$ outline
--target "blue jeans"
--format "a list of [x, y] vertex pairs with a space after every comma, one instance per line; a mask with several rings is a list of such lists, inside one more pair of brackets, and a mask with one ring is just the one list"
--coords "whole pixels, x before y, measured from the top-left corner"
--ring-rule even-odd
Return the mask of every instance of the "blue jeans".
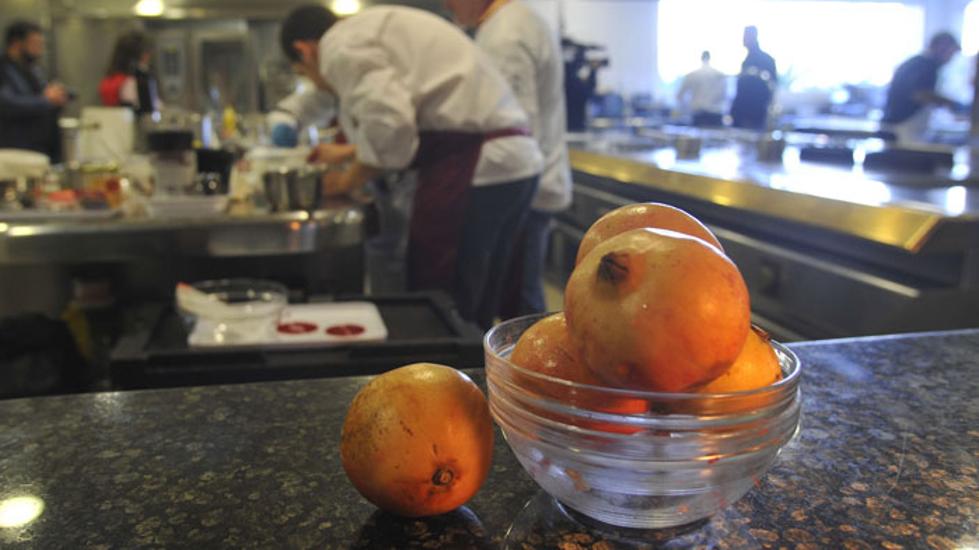
[[546, 306], [543, 285], [543, 274], [552, 214], [545, 212], [531, 210], [525, 223], [524, 239], [519, 249], [522, 253], [522, 266], [520, 296], [517, 315], [523, 315], [545, 312]]
[[398, 175], [387, 175], [384, 182], [374, 181], [370, 183], [379, 219], [379, 232], [365, 242], [365, 251], [370, 294], [388, 294], [403, 293], [407, 290], [406, 269], [407, 239], [411, 214], [411, 207], [417, 181], [414, 173], [409, 171]]

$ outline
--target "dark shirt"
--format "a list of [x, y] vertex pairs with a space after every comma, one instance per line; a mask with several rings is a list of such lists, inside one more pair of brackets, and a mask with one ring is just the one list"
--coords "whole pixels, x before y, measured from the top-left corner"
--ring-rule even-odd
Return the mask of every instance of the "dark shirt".
[[749, 51], [743, 63], [737, 82], [736, 94], [731, 107], [731, 113], [734, 127], [757, 129], [763, 129], [767, 118], [768, 108], [772, 98], [772, 93], [777, 81], [776, 65], [774, 59], [758, 47]]
[[[596, 71], [590, 67], [582, 57], [565, 62], [565, 83], [567, 130], [574, 132], [586, 131], [587, 127], [587, 104], [594, 94], [597, 84], [597, 78]], [[587, 74], [585, 78], [581, 78], [580, 74], [587, 66]]]
[[134, 74], [136, 80], [139, 105], [135, 112], [139, 115], [150, 114], [154, 112], [158, 101], [157, 89], [156, 82], [151, 73], [141, 68], [137, 68]]
[[0, 148], [14, 148], [34, 150], [49, 155], [53, 162], [59, 162], [61, 154], [60, 134], [57, 120], [60, 109], [48, 101], [42, 94], [46, 83], [37, 70], [17, 62], [5, 55], [0, 57]]
[[924, 55], [917, 55], [902, 63], [896, 70], [889, 88], [882, 122], [893, 123], [900, 123], [909, 119], [924, 106], [914, 99], [915, 94], [924, 91], [935, 91], [940, 66], [937, 60]]

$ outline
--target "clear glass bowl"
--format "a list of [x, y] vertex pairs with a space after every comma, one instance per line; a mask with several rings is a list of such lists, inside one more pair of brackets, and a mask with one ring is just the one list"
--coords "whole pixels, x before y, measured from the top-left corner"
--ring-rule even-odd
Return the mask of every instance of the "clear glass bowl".
[[763, 389], [729, 394], [658, 393], [607, 388], [578, 384], [520, 368], [507, 359], [521, 334], [543, 316], [537, 315], [508, 320], [489, 330], [484, 340], [490, 409], [513, 452], [530, 476], [548, 493], [568, 507], [599, 522], [627, 528], [656, 529], [685, 525], [708, 517], [742, 497], [769, 469], [780, 451], [798, 432], [801, 406], [799, 383], [802, 365], [792, 351], [773, 341], [783, 369], [783, 380]]
[[272, 281], [241, 278], [197, 282], [192, 284], [193, 288], [217, 299], [211, 304], [194, 299], [193, 311], [181, 307], [182, 312], [195, 321], [191, 339], [193, 343], [203, 345], [246, 343], [265, 341], [273, 335], [281, 313], [288, 301], [288, 289], [283, 285]]

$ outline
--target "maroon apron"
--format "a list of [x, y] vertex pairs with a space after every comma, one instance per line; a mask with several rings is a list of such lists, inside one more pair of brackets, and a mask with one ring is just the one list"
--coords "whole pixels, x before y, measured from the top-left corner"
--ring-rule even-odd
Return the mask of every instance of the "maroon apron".
[[414, 199], [410, 226], [407, 259], [407, 282], [409, 289], [441, 289], [451, 292], [454, 284], [455, 270], [472, 183], [482, 146], [487, 141], [498, 138], [529, 134], [525, 129], [500, 129], [486, 134], [446, 131], [424, 131], [419, 134], [419, 146], [412, 164], [419, 176]]

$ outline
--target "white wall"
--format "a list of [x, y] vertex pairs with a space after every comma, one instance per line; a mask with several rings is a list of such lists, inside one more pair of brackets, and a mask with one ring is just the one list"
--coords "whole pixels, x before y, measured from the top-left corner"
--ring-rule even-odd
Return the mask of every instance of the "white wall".
[[[670, 96], [669, 90], [661, 85], [657, 69], [657, 0], [525, 0], [539, 11], [557, 28], [563, 27], [564, 34], [579, 41], [606, 44], [613, 66], [600, 72], [599, 87], [614, 89], [628, 93], [656, 91], [667, 100]], [[962, 14], [969, 0], [903, 0], [905, 4], [923, 6], [925, 15], [924, 41], [928, 40], [936, 31], [948, 30], [958, 35], [962, 33]], [[867, 29], [867, 39], [872, 40], [874, 29]], [[896, 0], [852, 0], [870, 2]], [[827, 29], [828, 37], [833, 30]]]
[[531, 5], [537, 9], [557, 28], [563, 27], [563, 35], [580, 42], [601, 44], [606, 46], [611, 65], [599, 72], [599, 89], [612, 89], [628, 94], [652, 91], [658, 85], [656, 51], [657, 2], [650, 0], [528, 0]]
[[913, 3], [923, 6], [925, 10], [925, 38], [926, 42], [935, 32], [948, 31], [958, 36], [962, 35], [962, 15], [970, 0], [919, 0]]

